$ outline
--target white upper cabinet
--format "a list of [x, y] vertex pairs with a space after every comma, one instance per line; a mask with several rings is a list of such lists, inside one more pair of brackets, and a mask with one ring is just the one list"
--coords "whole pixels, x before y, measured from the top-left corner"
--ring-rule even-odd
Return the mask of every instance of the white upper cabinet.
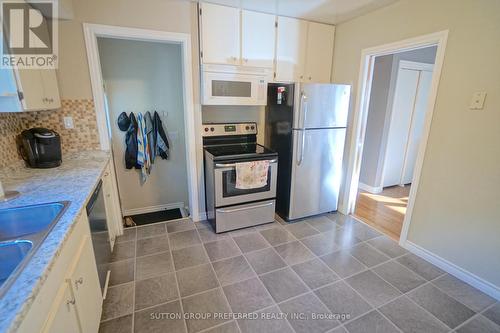
[[202, 59], [203, 63], [218, 64], [223, 64], [240, 65], [240, 9], [206, 3], [200, 3], [200, 11], [201, 43]]
[[333, 54], [335, 27], [331, 25], [309, 22], [308, 25], [308, 32], [306, 52], [306, 62], [304, 82], [325, 83], [329, 83], [331, 80], [331, 74]]
[[304, 72], [306, 49], [307, 27], [307, 22], [303, 20], [285, 17], [278, 17], [278, 25], [277, 32], [275, 81], [286, 81], [290, 82], [295, 81], [302, 81], [304, 77]]
[[241, 11], [241, 17], [242, 65], [247, 66], [268, 68], [272, 69], [274, 63], [274, 59], [276, 34], [276, 29], [275, 25], [276, 19], [275, 15], [268, 14], [244, 10]]

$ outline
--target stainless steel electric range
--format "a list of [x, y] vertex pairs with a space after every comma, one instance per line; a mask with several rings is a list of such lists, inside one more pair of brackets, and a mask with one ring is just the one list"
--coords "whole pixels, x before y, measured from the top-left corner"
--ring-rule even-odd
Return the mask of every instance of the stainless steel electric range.
[[[274, 221], [278, 162], [276, 153], [257, 143], [257, 123], [228, 123], [226, 124], [203, 124], [202, 132], [204, 151], [206, 208], [207, 218], [211, 223], [217, 233], [268, 223]], [[236, 189], [236, 163], [269, 159], [268, 177], [266, 185], [262, 187], [249, 189]]]

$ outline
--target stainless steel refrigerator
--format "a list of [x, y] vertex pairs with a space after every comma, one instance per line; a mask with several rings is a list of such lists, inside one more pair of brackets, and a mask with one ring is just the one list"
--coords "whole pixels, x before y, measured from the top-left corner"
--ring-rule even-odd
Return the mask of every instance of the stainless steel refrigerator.
[[268, 99], [266, 109], [266, 130], [265, 141], [267, 147], [278, 152], [278, 174], [276, 212], [285, 220], [293, 220], [337, 210], [338, 200], [342, 171], [342, 165], [350, 95], [350, 85], [320, 84], [285, 84], [273, 83], [268, 85]]

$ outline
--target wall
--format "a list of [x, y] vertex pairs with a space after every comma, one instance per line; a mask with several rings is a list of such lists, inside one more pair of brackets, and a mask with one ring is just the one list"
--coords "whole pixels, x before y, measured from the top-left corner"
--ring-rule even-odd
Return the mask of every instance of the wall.
[[[356, 88], [362, 49], [443, 30], [450, 30], [435, 108], [408, 237], [409, 241], [462, 268], [500, 288], [500, 243], [497, 238], [500, 233], [498, 194], [500, 182], [500, 97], [499, 92], [500, 82], [500, 2], [496, 0], [463, 0], [459, 2], [452, 0], [422, 0], [418, 1], [402, 0], [394, 4], [336, 26], [333, 77], [335, 82], [350, 83]], [[484, 110], [472, 111], [467, 108], [474, 91], [488, 91]]]
[[[102, 71], [109, 110], [109, 116], [112, 133], [112, 145], [122, 208], [124, 212], [136, 209], [178, 203], [182, 203], [181, 207], [188, 206], [187, 171], [184, 117], [182, 65], [182, 55], [180, 45], [102, 38], [98, 38], [98, 44]], [[125, 168], [124, 154], [125, 150], [125, 133], [118, 128], [116, 120], [122, 112], [144, 113], [155, 109], [160, 115], [170, 143], [170, 158], [166, 161], [158, 157], [146, 182], [142, 182], [139, 170]]]
[[375, 188], [382, 186], [383, 172], [383, 166], [387, 144], [387, 137], [389, 129], [394, 94], [398, 71], [399, 62], [403, 60], [434, 64], [437, 46], [420, 49], [403, 52], [392, 55], [377, 57], [375, 61], [372, 85], [363, 153], [360, 176], [360, 182]]

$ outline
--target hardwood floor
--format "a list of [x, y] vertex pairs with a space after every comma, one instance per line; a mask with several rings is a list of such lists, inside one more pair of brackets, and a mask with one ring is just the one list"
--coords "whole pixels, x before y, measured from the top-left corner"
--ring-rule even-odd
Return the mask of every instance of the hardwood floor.
[[360, 190], [358, 194], [355, 212], [353, 215], [368, 224], [392, 238], [398, 241], [400, 236], [403, 222], [407, 206], [409, 193], [411, 185], [404, 186], [406, 187], [395, 186], [384, 189], [384, 191], [378, 194], [373, 194]]

